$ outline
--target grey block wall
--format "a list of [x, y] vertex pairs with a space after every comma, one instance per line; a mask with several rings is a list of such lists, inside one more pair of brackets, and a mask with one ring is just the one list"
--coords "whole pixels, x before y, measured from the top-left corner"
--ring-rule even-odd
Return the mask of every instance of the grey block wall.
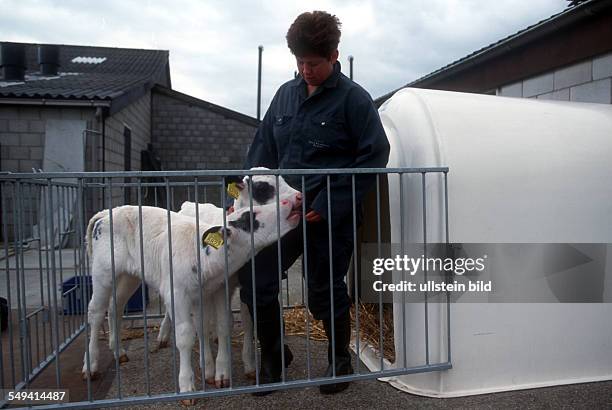
[[[43, 166], [46, 121], [50, 119], [83, 120], [87, 121], [87, 127], [95, 126], [95, 108], [64, 108], [48, 106], [32, 106], [0, 105], [0, 171], [31, 173], [33, 169], [40, 170]], [[15, 194], [16, 187], [12, 184], [2, 185], [3, 208], [0, 216], [6, 223], [8, 239], [14, 239], [14, 213], [17, 208], [24, 239], [32, 236], [33, 226], [38, 223], [42, 191], [39, 185], [23, 184], [19, 187], [20, 193], [19, 200]], [[66, 192], [56, 193], [64, 198]]]
[[0, 105], [0, 171], [21, 172], [32, 172], [32, 168], [38, 169], [42, 168], [45, 136], [45, 124], [47, 119], [79, 119], [88, 121], [88, 127], [94, 122], [95, 110], [91, 108], [64, 108], [44, 106], [6, 106]]
[[527, 79], [500, 87], [497, 91], [497, 95], [512, 97], [534, 98], [554, 100], [612, 104], [612, 52], [589, 60], [584, 61]]
[[[163, 169], [170, 170], [241, 169], [249, 146], [255, 133], [256, 126], [222, 114], [165, 94], [153, 92], [152, 101], [152, 134], [153, 146], [161, 158]], [[193, 200], [193, 189], [177, 189], [172, 191], [172, 208], [178, 210], [183, 200]], [[220, 195], [220, 188], [210, 187], [200, 191], [199, 201], [218, 203]]]
[[[48, 119], [79, 119], [87, 121], [87, 129], [101, 131], [102, 125], [96, 117], [96, 108], [63, 108], [48, 106], [0, 106], [0, 171], [21, 172], [32, 172], [32, 168], [37, 169], [42, 168], [45, 142], [45, 124]], [[85, 171], [124, 171], [124, 126], [131, 128], [131, 170], [141, 170], [141, 151], [146, 149], [151, 140], [150, 118], [151, 114], [151, 98], [149, 93], [105, 120], [105, 167], [102, 167], [101, 137], [93, 133], [87, 133]], [[30, 237], [33, 224], [37, 223], [42, 191], [39, 187], [22, 186], [20, 203], [15, 198], [15, 188], [11, 185], [3, 186], [5, 201], [5, 215], [9, 238], [14, 238], [13, 213], [16, 208], [21, 210], [20, 218], [22, 222], [25, 237]], [[109, 205], [100, 188], [88, 188], [85, 197], [87, 217]], [[126, 203], [123, 189], [117, 188], [112, 191], [112, 205], [117, 206]], [[132, 188], [132, 199], [136, 201], [136, 193]], [[113, 182], [124, 182], [123, 177]]]
[[169, 170], [237, 169], [241, 169], [246, 155], [247, 149], [253, 138], [256, 127], [222, 115], [199, 106], [193, 105], [166, 95], [153, 93], [153, 145], [161, 157], [164, 169]]
[[124, 130], [126, 126], [131, 130], [131, 170], [141, 170], [141, 151], [147, 149], [147, 144], [151, 142], [151, 93], [149, 92], [141, 98], [106, 119], [105, 130], [106, 141], [105, 150], [106, 171], [124, 171]]
[[[131, 141], [130, 170], [135, 171], [141, 170], [141, 151], [146, 150], [148, 145], [151, 141], [151, 93], [149, 92], [112, 116], [105, 118], [105, 165], [104, 170], [109, 172], [125, 170], [125, 142], [124, 131], [127, 126], [131, 132]], [[137, 190], [133, 188], [125, 188], [129, 192], [127, 197], [123, 188], [114, 188], [112, 194], [112, 207], [137, 203]], [[102, 190], [93, 194], [99, 199], [92, 206], [99, 209], [110, 207], [107, 197], [101, 198]], [[114, 178], [113, 183], [133, 182], [122, 178]], [[99, 161], [103, 160], [99, 155]]]

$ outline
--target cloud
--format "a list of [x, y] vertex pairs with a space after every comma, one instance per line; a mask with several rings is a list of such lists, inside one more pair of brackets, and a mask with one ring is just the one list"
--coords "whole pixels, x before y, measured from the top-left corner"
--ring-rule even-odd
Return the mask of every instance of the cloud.
[[256, 110], [257, 46], [264, 45], [262, 92], [263, 108], [267, 107], [279, 85], [293, 77], [295, 63], [285, 43], [286, 30], [300, 12], [322, 9], [337, 15], [343, 23], [340, 50], [344, 73], [348, 73], [347, 55], [355, 56], [354, 78], [375, 97], [382, 95], [487, 45], [563, 10], [566, 6], [565, 0], [536, 0], [530, 1], [500, 0], [493, 2], [482, 0], [341, 1], [312, 0], [305, 9], [303, 1], [200, 1], [196, 0], [131, 2], [112, 0], [102, 2], [70, 1], [0, 0], [0, 40], [169, 50], [173, 88], [182, 92], [254, 116]]

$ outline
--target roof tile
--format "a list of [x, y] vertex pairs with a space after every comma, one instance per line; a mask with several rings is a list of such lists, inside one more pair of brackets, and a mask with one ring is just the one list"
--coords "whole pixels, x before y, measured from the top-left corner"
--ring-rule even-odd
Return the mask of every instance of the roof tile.
[[[41, 78], [27, 79], [17, 84], [0, 86], [0, 98], [41, 98], [64, 99], [111, 99], [126, 93], [136, 87], [153, 81], [154, 77], [165, 78], [166, 68], [168, 61], [168, 51], [162, 50], [129, 49], [119, 48], [78, 46], [70, 45], [59, 45], [60, 65], [58, 78]], [[37, 54], [38, 44], [26, 44], [26, 75], [34, 75], [39, 73]], [[103, 62], [96, 64], [73, 62], [76, 57], [93, 58], [107, 58]]]

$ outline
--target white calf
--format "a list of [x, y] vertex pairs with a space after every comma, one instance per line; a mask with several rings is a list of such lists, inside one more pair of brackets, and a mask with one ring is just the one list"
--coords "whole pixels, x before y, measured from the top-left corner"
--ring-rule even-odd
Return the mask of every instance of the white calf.
[[[225, 278], [225, 249], [227, 250], [228, 270], [231, 274], [247, 262], [251, 252], [251, 213], [248, 209], [237, 211], [227, 217], [227, 228], [201, 224], [202, 238], [197, 237], [197, 229], [194, 219], [172, 212], [169, 231], [166, 211], [160, 208], [142, 207], [142, 226], [146, 284], [159, 292], [165, 303], [167, 311], [172, 312], [171, 291], [174, 295], [175, 335], [180, 357], [179, 386], [181, 392], [193, 391], [195, 387], [191, 362], [191, 351], [194, 341], [195, 333], [191, 312], [195, 313], [196, 321], [202, 321], [197, 307], [200, 290], [198, 286], [197, 267], [200, 263], [203, 285], [202, 290], [207, 298], [223, 286]], [[94, 377], [98, 369], [98, 334], [106, 309], [110, 304], [109, 319], [114, 316], [112, 300], [112, 273], [110, 223], [109, 211], [105, 210], [93, 216], [89, 222], [87, 233], [88, 251], [90, 255], [93, 286], [93, 293], [88, 310], [88, 321], [91, 328], [91, 338], [89, 344], [89, 368], [87, 351], [84, 358], [83, 375]], [[115, 274], [118, 283], [120, 277], [129, 276], [137, 279], [128, 281], [130, 285], [137, 284], [140, 277], [140, 229], [138, 207], [124, 206], [112, 209], [114, 262]], [[255, 253], [277, 241], [276, 204], [253, 208], [253, 231]], [[299, 198], [294, 197], [280, 201], [281, 237], [299, 224], [300, 212], [292, 209], [299, 206]], [[228, 243], [218, 249], [204, 243], [204, 239], [211, 233], [225, 234]], [[173, 286], [170, 285], [169, 237], [172, 245]], [[110, 337], [109, 344], [118, 360], [122, 353], [119, 346], [114, 346], [114, 337]], [[129, 286], [117, 291], [117, 297], [130, 294]], [[196, 258], [198, 245], [200, 249], [200, 259]]]
[[[205, 328], [204, 334], [205, 374], [206, 382], [219, 388], [229, 386], [230, 351], [231, 347], [227, 342], [228, 338], [231, 333], [231, 328], [227, 328], [231, 318], [225, 299], [225, 288], [222, 288], [209, 299], [204, 301], [204, 310], [212, 315], [208, 318], [215, 318], [218, 342], [217, 359], [213, 361], [211, 346], [214, 335], [206, 330], [213, 325], [212, 321], [202, 324]], [[251, 191], [248, 187], [249, 176], [245, 177], [242, 183], [237, 184], [240, 193], [233, 206], [235, 210], [249, 208], [251, 195], [255, 206], [276, 203], [277, 191], [276, 177], [272, 175], [257, 175], [252, 177]], [[243, 338], [242, 357], [245, 375], [249, 378], [255, 379], [255, 360], [253, 328], [252, 320], [246, 305], [241, 302], [240, 311], [244, 334]], [[223, 209], [207, 203], [197, 205], [200, 223], [222, 224]], [[158, 344], [160, 348], [167, 346], [170, 338], [170, 328], [171, 320], [167, 311], [160, 327], [158, 338]], [[278, 184], [279, 198], [294, 196], [301, 198], [301, 194], [286, 183], [283, 177], [278, 177]], [[196, 213], [196, 203], [185, 201], [181, 207], [180, 214], [195, 217]], [[229, 282], [229, 290], [230, 296], [234, 293], [237, 283]], [[267, 168], [259, 167], [251, 170], [267, 170]]]

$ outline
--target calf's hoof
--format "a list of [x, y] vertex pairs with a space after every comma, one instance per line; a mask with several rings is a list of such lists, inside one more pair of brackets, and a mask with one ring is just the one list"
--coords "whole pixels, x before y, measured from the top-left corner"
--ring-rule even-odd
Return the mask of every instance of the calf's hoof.
[[158, 345], [158, 349], [160, 349], [167, 348], [168, 346], [168, 341], [159, 341]]
[[215, 387], [217, 388], [221, 388], [230, 387], [230, 383], [229, 379], [224, 379], [220, 380], [215, 380]]
[[129, 362], [129, 356], [128, 358], [127, 354], [122, 354], [118, 359], [120, 364]]
[[253, 371], [245, 372], [245, 377], [250, 380], [256, 380], [256, 373], [254, 369]]
[[215, 382], [214, 375], [213, 377], [209, 377], [205, 379], [206, 384], [211, 385], [216, 385], [216, 380]]
[[180, 400], [180, 404], [183, 406], [193, 406], [196, 404], [196, 400], [194, 399], [183, 399], [185, 400]]
[[[100, 375], [100, 373], [96, 372], [92, 372], [94, 373], [91, 373], [89, 378], [93, 381], [98, 379]], [[87, 381], [88, 379], [88, 373], [86, 372], [82, 372], [82, 379], [83, 381]]]

